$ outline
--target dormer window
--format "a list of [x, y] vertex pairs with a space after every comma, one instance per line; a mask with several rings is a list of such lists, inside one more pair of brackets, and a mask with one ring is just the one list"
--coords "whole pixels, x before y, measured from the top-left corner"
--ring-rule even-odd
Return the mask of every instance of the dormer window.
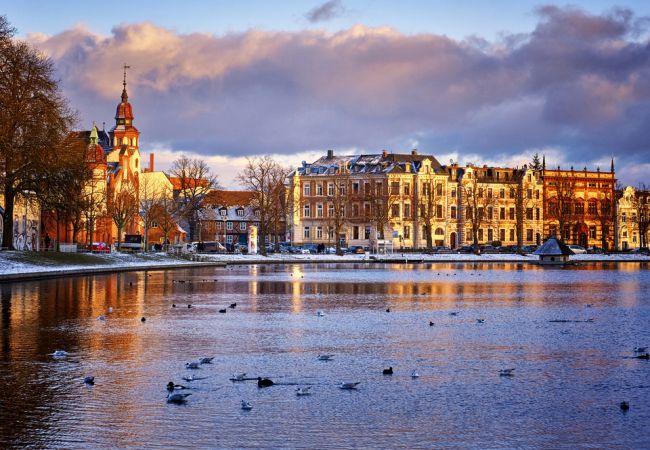
[[244, 215], [244, 209], [242, 208], [238, 208], [236, 211], [237, 216], [243, 217]]
[[227, 211], [224, 207], [223, 209], [219, 209], [221, 210], [219, 211], [221, 216], [225, 216], [227, 215]]

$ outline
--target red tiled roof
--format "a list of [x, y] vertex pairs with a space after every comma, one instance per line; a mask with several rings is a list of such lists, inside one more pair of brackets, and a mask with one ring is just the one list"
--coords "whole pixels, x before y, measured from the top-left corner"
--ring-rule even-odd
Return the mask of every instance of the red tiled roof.
[[[169, 177], [170, 182], [172, 183], [174, 191], [175, 190], [180, 190], [181, 188], [181, 179], [176, 177]], [[195, 180], [189, 179], [188, 183], [191, 187], [193, 183], [198, 181], [198, 185], [201, 186], [207, 186], [208, 182], [207, 180]]]
[[246, 206], [251, 204], [255, 194], [254, 192], [248, 191], [220, 190], [211, 190], [206, 196], [203, 203], [207, 205], [224, 206], [228, 207], [233, 206]]

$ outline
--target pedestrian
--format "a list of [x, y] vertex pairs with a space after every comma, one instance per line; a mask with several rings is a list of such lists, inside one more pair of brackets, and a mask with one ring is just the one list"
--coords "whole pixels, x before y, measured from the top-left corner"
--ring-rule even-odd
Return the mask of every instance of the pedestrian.
[[51, 242], [51, 238], [50, 238], [48, 233], [46, 233], [44, 238], [45, 250], [46, 251], [48, 251], [50, 247]]

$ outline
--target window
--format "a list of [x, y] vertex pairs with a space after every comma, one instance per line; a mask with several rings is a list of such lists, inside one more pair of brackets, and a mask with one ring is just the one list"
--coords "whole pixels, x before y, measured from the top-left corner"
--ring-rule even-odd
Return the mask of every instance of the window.
[[440, 183], [436, 185], [436, 195], [438, 196], [442, 196], [443, 194], [443, 187]]
[[575, 205], [575, 214], [578, 215], [583, 215], [584, 213], [584, 203], [582, 202], [576, 202]]
[[318, 196], [322, 196], [323, 194], [323, 187], [322, 183], [318, 183], [316, 186], [316, 195]]
[[227, 211], [224, 207], [222, 210], [221, 208], [219, 212], [221, 216], [225, 216], [227, 215]]
[[503, 188], [502, 187], [499, 191], [499, 198], [504, 199], [505, 197], [505, 189]]
[[515, 231], [514, 229], [510, 229], [509, 232], [509, 240], [511, 241], [515, 241]]
[[509, 198], [512, 199], [514, 199], [516, 194], [514, 188], [510, 188], [509, 194]]
[[626, 223], [626, 218], [627, 220], [626, 214], [624, 211], [621, 216], [621, 219], [622, 223]]
[[409, 226], [405, 226], [404, 229], [404, 238], [406, 239], [410, 239], [411, 237], [411, 227]]
[[452, 188], [451, 191], [451, 197], [454, 198], [456, 197], [456, 188]]
[[226, 238], [226, 243], [231, 244], [233, 243], [233, 235], [227, 235]]
[[364, 191], [365, 195], [367, 195], [371, 194], [370, 185], [370, 183], [369, 182], [365, 182], [364, 185]]
[[404, 207], [404, 217], [406, 218], [410, 218], [411, 214], [411, 205], [409, 204], [405, 204]]
[[470, 220], [473, 218], [473, 213], [472, 208], [471, 206], [467, 206], [466, 209], [466, 217], [469, 221]]
[[322, 204], [318, 204], [317, 206], [316, 217], [322, 218], [323, 216], [323, 206]]
[[347, 191], [346, 184], [344, 183], [340, 183], [339, 187], [339, 191], [341, 195], [345, 195]]
[[372, 229], [368, 226], [365, 227], [364, 237], [366, 240], [370, 239], [371, 230]]
[[359, 226], [353, 226], [352, 229], [352, 238], [356, 240], [360, 239], [359, 238]]
[[443, 206], [441, 205], [436, 205], [436, 217], [441, 218], [442, 218], [443, 214]]
[[239, 226], [240, 230], [241, 231], [245, 231], [247, 227], [245, 222], [240, 222]]
[[501, 220], [505, 220], [506, 213], [504, 212], [506, 211], [505, 207], [501, 207], [500, 210], [499, 215], [499, 219]]
[[484, 237], [483, 229], [479, 229], [478, 232], [478, 239], [479, 241], [483, 241]]
[[535, 198], [538, 199], [540, 198], [540, 192], [537, 188], [537, 190], [535, 190]]
[[328, 217], [334, 217], [334, 206], [333, 204], [329, 204], [328, 207]]
[[358, 217], [359, 215], [359, 204], [356, 203], [352, 205], [352, 217]]
[[549, 234], [552, 236], [557, 236], [557, 227], [555, 226], [550, 226], [549, 229]]
[[485, 217], [484, 213], [484, 209], [483, 207], [479, 207], [478, 210], [478, 219], [481, 220]]
[[533, 208], [526, 208], [526, 220], [533, 220]]
[[483, 188], [479, 188], [478, 191], [478, 196], [479, 198], [483, 198], [484, 193], [484, 189]]
[[311, 194], [311, 183], [307, 182], [308, 183], [304, 183], [303, 188], [303, 195], [306, 196], [310, 196]]
[[528, 228], [527, 230], [526, 228], [526, 240], [529, 242], [533, 241], [533, 229]]
[[231, 222], [227, 222], [226, 227], [226, 228], [228, 231], [232, 231], [233, 229], [233, 223]]
[[493, 237], [493, 229], [488, 229], [488, 242], [492, 242], [494, 240]]
[[328, 183], [327, 195], [329, 196], [333, 196], [334, 194], [334, 184], [332, 183]]
[[334, 238], [334, 228], [332, 227], [328, 227], [328, 238], [329, 240], [333, 240]]
[[456, 219], [457, 217], [457, 210], [456, 206], [452, 206], [450, 209], [450, 214], [452, 219]]
[[436, 234], [434, 235], [444, 235], [444, 230], [442, 228], [438, 227], [439, 228], [436, 228], [434, 233]]
[[322, 239], [322, 226], [318, 226], [316, 229], [316, 238], [318, 239]]
[[353, 194], [359, 194], [359, 190], [360, 190], [359, 186], [360, 186], [358, 182], [354, 182], [353, 184], [352, 182], [352, 190]]
[[[488, 220], [493, 220], [493, 207], [491, 206], [490, 205], [487, 209], [488, 216]], [[492, 240], [491, 238], [490, 240]]]
[[536, 220], [539, 221], [540, 219], [540, 208], [536, 208], [535, 212], [536, 214], [535, 213], [536, 217]]
[[589, 201], [588, 206], [588, 214], [591, 215], [596, 215], [597, 213], [597, 205], [595, 201]]
[[404, 195], [408, 196], [409, 194], [410, 196], [410, 183], [406, 182], [408, 183], [404, 183]]
[[532, 199], [533, 197], [533, 193], [532, 189], [527, 189], [527, 197], [528, 199]]
[[244, 215], [244, 209], [242, 208], [238, 208], [236, 211], [236, 215], [240, 217], [243, 217]]
[[596, 227], [594, 226], [590, 226], [589, 229], [589, 238], [592, 239], [596, 239]]
[[311, 216], [310, 211], [311, 213], [311, 209], [310, 204], [305, 204], [303, 208], [303, 217], [309, 217]]
[[306, 239], [310, 239], [311, 237], [310, 231], [310, 227], [309, 226], [305, 226], [303, 232], [303, 238]]
[[391, 217], [399, 217], [400, 215], [400, 205], [396, 204], [393, 204], [391, 208]]
[[500, 229], [499, 234], [500, 234], [499, 237], [500, 241], [504, 242], [506, 239], [506, 230], [504, 229]]
[[487, 191], [487, 196], [488, 198], [492, 198], [493, 196], [493, 192], [492, 188], [488, 188]]
[[510, 207], [509, 210], [509, 220], [515, 220], [515, 209], [514, 207]]
[[217, 222], [216, 224], [216, 228], [217, 230], [221, 230], [222, 228], [222, 222]]
[[399, 195], [399, 182], [391, 182], [391, 195]]

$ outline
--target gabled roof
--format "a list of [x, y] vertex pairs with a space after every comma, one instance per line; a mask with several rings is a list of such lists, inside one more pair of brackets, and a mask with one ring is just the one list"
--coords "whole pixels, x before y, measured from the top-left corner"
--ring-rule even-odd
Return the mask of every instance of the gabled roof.
[[[192, 187], [196, 184], [198, 186], [203, 187], [207, 187], [208, 183], [208, 181], [204, 179], [198, 180], [189, 179], [186, 183]], [[173, 177], [168, 176], [169, 179], [173, 186], [174, 191], [175, 190], [180, 190], [182, 187], [181, 178]]]
[[574, 255], [574, 252], [565, 244], [560, 240], [555, 237], [551, 237], [545, 241], [540, 248], [535, 251], [534, 254], [542, 256], [567, 256]]

